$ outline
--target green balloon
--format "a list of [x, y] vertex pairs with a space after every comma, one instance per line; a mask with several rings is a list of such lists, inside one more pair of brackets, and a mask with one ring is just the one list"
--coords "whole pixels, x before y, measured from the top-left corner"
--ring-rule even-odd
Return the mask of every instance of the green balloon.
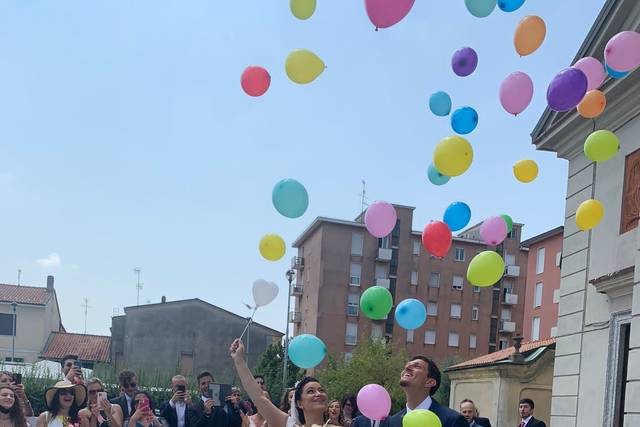
[[507, 229], [509, 233], [512, 231], [513, 227], [513, 223], [512, 219], [509, 215], [505, 214], [502, 214], [501, 216], [504, 220], [507, 226]]
[[493, 251], [483, 251], [475, 256], [471, 261], [468, 267], [467, 274], [467, 280], [473, 285], [480, 287], [486, 287], [491, 286], [498, 282], [503, 275], [505, 270], [505, 266], [503, 258], [497, 253]]
[[584, 153], [589, 160], [596, 162], [601, 162], [606, 161], [615, 156], [620, 149], [620, 144], [619, 140], [615, 134], [607, 130], [599, 130], [590, 134], [587, 138], [584, 144]]
[[379, 286], [372, 286], [363, 292], [360, 299], [360, 308], [366, 316], [373, 320], [382, 320], [390, 313], [393, 303], [393, 299], [390, 292], [386, 288]]

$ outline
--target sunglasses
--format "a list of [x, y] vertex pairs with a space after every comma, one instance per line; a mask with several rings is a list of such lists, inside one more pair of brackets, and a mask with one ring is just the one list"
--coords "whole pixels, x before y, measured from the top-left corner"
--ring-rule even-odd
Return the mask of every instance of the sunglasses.
[[101, 389], [99, 390], [89, 390], [88, 393], [90, 394], [94, 394], [105, 391]]
[[265, 382], [261, 380], [257, 380], [257, 382], [256, 380], [257, 384], [262, 385], [264, 385]]
[[59, 395], [64, 396], [70, 395], [74, 395], [74, 392], [72, 390], [68, 390], [62, 389], [64, 390], [59, 390]]
[[131, 383], [129, 383], [123, 384], [124, 389], [125, 388], [135, 388], [137, 387], [137, 383], [133, 382]]

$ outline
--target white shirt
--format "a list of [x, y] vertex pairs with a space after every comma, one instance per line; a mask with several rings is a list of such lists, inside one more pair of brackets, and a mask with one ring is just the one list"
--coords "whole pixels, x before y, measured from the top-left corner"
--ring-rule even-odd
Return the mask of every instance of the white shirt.
[[[413, 409], [418, 409], [429, 410], [432, 403], [432, 399], [430, 396], [426, 396], [428, 397], [415, 408]], [[407, 406], [406, 405], [407, 413], [408, 413], [412, 411], [412, 409]]]
[[526, 418], [521, 421], [522, 422], [524, 422], [524, 426], [526, 426], [531, 418], [533, 417], [531, 416], [530, 416]]
[[133, 411], [132, 402], [132, 397], [128, 396], [130, 395], [125, 394], [126, 401], [129, 414], [129, 417], [131, 417]]
[[184, 427], [185, 423], [185, 419], [186, 405], [185, 403], [180, 401], [176, 403], [174, 403], [171, 399], [170, 401], [170, 405], [171, 407], [176, 409], [177, 419], [177, 427]]

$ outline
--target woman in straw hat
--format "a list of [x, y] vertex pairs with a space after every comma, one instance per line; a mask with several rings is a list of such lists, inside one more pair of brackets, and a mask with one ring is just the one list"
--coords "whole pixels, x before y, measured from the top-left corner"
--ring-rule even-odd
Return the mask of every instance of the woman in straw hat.
[[12, 388], [8, 386], [0, 386], [0, 427], [28, 427], [23, 413], [21, 404]]
[[81, 384], [72, 384], [62, 381], [60, 381], [45, 391], [45, 401], [48, 411], [43, 412], [37, 419], [37, 427], [70, 427], [74, 426], [89, 427], [88, 419], [79, 417], [79, 409], [84, 406], [87, 399], [87, 390], [85, 386]]

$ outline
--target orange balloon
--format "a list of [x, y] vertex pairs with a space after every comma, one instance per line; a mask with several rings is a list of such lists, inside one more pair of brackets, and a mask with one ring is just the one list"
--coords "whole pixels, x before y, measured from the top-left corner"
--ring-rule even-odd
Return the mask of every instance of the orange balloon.
[[603, 92], [599, 90], [592, 90], [587, 92], [582, 101], [578, 104], [577, 109], [578, 113], [585, 118], [594, 118], [600, 115], [604, 110], [606, 106], [606, 98]]
[[542, 18], [535, 16], [527, 16], [519, 22], [514, 35], [514, 43], [517, 53], [521, 56], [526, 56], [536, 51], [544, 41], [546, 33], [546, 25]]

